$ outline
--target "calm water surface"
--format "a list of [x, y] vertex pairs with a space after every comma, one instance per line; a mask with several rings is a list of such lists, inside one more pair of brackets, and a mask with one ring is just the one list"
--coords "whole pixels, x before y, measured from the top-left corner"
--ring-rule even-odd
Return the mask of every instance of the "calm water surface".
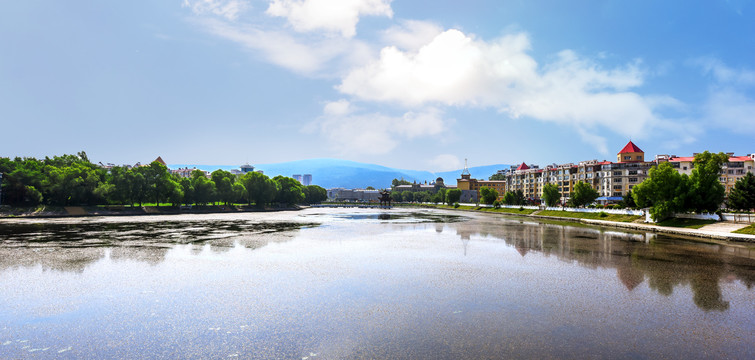
[[554, 358], [755, 358], [755, 251], [752, 247], [703, 244], [664, 236], [558, 224], [545, 224], [494, 215], [436, 211], [328, 209], [310, 209], [298, 212], [41, 220], [0, 220], [0, 358], [277, 358], [300, 359], [375, 358], [405, 359]]

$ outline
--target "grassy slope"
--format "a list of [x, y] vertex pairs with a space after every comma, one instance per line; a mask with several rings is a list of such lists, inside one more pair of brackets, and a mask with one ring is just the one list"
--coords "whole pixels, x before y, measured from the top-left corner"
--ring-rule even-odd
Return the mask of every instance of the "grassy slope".
[[735, 233], [742, 234], [755, 235], [755, 223], [744, 228], [734, 231], [732, 232]]
[[698, 229], [702, 227], [716, 222], [715, 220], [690, 219], [680, 218], [672, 218], [660, 222], [655, 225], [669, 227], [673, 227], [693, 229]]

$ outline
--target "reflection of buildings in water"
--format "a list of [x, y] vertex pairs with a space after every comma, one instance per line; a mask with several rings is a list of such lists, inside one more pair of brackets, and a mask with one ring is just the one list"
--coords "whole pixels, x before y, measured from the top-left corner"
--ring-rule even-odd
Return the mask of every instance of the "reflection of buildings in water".
[[722, 245], [713, 246], [683, 241], [648, 233], [627, 233], [586, 227], [552, 224], [529, 225], [519, 221], [506, 220], [501, 223], [474, 220], [469, 222], [449, 225], [456, 228], [457, 234], [465, 243], [464, 250], [466, 256], [467, 244], [472, 236], [480, 235], [474, 241], [485, 241], [490, 238], [504, 241], [524, 257], [531, 251], [536, 251], [548, 256], [555, 256], [563, 261], [574, 262], [589, 268], [616, 268], [618, 279], [630, 292], [646, 280], [650, 288], [664, 295], [670, 295], [676, 286], [689, 284], [694, 293], [693, 302], [703, 310], [726, 310], [730, 306], [723, 298], [719, 284], [722, 279], [732, 276], [743, 281], [748, 288], [755, 286], [755, 256], [743, 257], [729, 247]]

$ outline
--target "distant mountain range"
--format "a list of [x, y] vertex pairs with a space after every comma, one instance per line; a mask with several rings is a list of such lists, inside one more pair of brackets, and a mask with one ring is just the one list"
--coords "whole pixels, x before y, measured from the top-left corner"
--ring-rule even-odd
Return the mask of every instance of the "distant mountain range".
[[[313, 178], [312, 183], [327, 188], [341, 187], [346, 188], [363, 188], [370, 186], [377, 188], [389, 188], [393, 179], [404, 179], [411, 182], [430, 182], [435, 181], [437, 177], [442, 177], [447, 185], [455, 185], [463, 169], [451, 171], [432, 173], [434, 172], [399, 169], [372, 164], [336, 159], [321, 158], [270, 164], [262, 164], [254, 165], [256, 170], [262, 170], [266, 175], [273, 177], [278, 175], [289, 176], [296, 174], [312, 174]], [[486, 179], [499, 170], [508, 168], [509, 165], [498, 164], [492, 165], [473, 167], [469, 169], [473, 178]], [[183, 164], [168, 164], [169, 168], [173, 169], [186, 167], [191, 168], [195, 167], [206, 171], [238, 169], [240, 165], [205, 165]]]

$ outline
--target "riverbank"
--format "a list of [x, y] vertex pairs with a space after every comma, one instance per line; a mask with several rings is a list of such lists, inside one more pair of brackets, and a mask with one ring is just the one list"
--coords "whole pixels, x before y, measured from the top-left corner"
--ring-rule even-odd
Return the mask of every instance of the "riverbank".
[[611, 214], [606, 214], [604, 219], [598, 219], [599, 214], [579, 213], [565, 213], [566, 216], [556, 216], [553, 211], [540, 211], [529, 209], [521, 209], [501, 208], [497, 209], [482, 207], [462, 206], [456, 207], [445, 205], [424, 205], [419, 206], [423, 207], [486, 213], [495, 213], [503, 215], [527, 217], [539, 219], [579, 223], [596, 226], [604, 226], [688, 237], [699, 239], [747, 243], [755, 243], [755, 235], [738, 233], [733, 233], [736, 229], [747, 227], [747, 224], [738, 224], [742, 226], [734, 228], [730, 226], [720, 226], [726, 224], [730, 222], [719, 222], [695, 229], [691, 228], [669, 227], [645, 223], [642, 221], [643, 217], [622, 215], [618, 217]]
[[289, 211], [299, 210], [303, 207], [296, 206], [292, 207], [270, 207], [260, 208], [255, 206], [223, 205], [207, 205], [205, 206], [184, 206], [180, 207], [164, 206], [70, 206], [65, 207], [51, 206], [42, 206], [26, 208], [4, 208], [0, 209], [0, 219], [7, 218], [53, 218], [76, 217], [111, 216], [169, 215], [190, 214], [231, 213], [254, 212]]

